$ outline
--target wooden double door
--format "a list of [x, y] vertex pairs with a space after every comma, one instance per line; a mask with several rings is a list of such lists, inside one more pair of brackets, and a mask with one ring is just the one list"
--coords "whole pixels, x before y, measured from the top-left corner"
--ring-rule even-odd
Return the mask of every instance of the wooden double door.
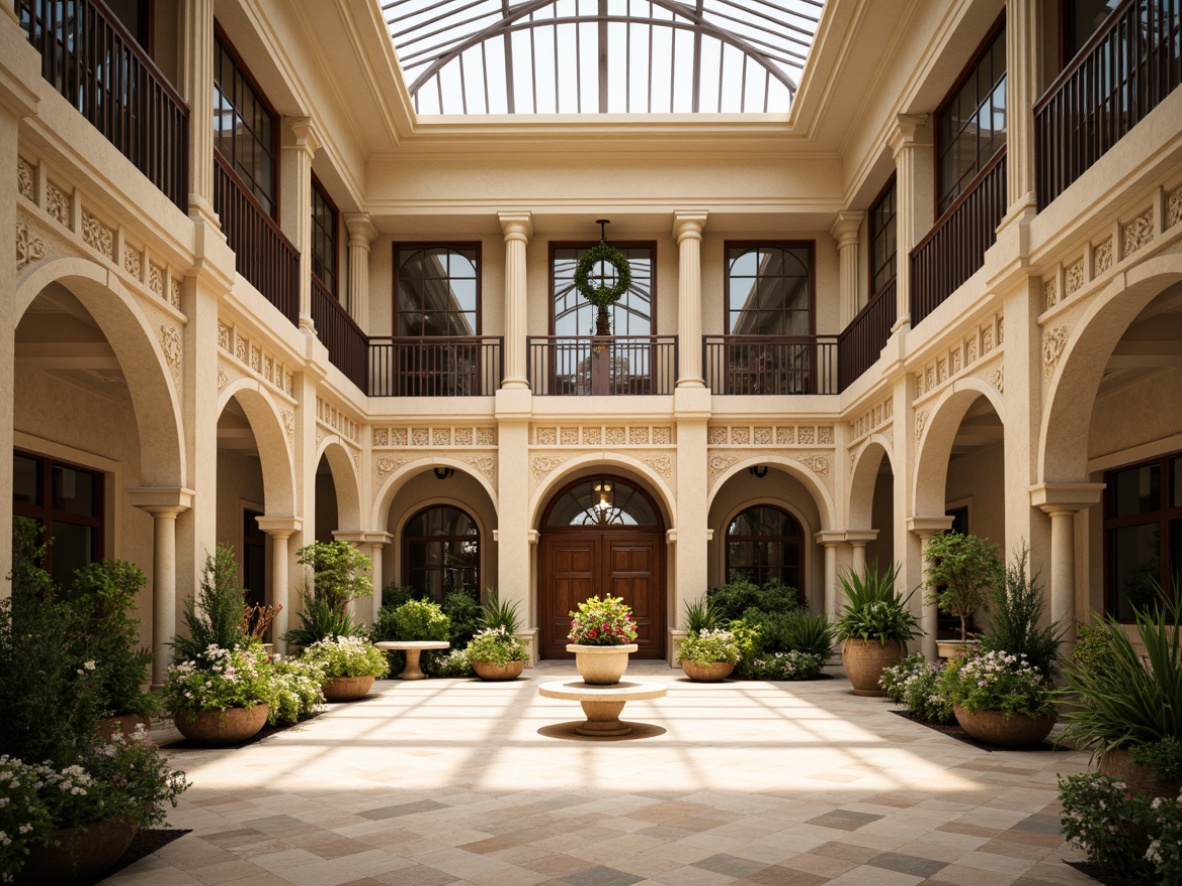
[[666, 616], [663, 575], [664, 539], [659, 531], [633, 527], [609, 529], [589, 527], [566, 529], [544, 533], [541, 539], [539, 569], [539, 606], [540, 654], [542, 658], [574, 658], [566, 649], [571, 613], [579, 603], [593, 596], [609, 594], [621, 598], [631, 607], [638, 634], [636, 659], [662, 659], [665, 653]]

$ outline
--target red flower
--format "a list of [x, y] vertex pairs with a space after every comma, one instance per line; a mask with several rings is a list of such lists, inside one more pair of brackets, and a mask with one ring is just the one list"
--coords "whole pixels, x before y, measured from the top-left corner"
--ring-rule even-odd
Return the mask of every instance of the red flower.
[[594, 639], [597, 635], [597, 631], [595, 629], [591, 629], [586, 636], [590, 639]]

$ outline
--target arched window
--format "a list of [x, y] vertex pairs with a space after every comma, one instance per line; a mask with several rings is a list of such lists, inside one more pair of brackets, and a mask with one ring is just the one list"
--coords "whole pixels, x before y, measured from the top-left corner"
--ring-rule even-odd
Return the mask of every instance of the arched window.
[[615, 478], [593, 478], [570, 487], [552, 506], [546, 517], [545, 525], [551, 527], [590, 526], [657, 526], [660, 522], [649, 499], [636, 487]]
[[404, 549], [403, 584], [428, 593], [433, 599], [440, 603], [446, 593], [463, 588], [480, 589], [480, 545], [479, 530], [474, 520], [462, 510], [448, 506], [434, 506], [419, 512], [408, 523], [404, 532]]
[[726, 548], [726, 581], [744, 579], [760, 585], [774, 579], [786, 586], [801, 590], [803, 585], [803, 534], [799, 523], [785, 511], [769, 505], [761, 505], [746, 509], [733, 519], [727, 529]]
[[437, 245], [407, 245], [395, 246], [396, 290], [394, 327], [398, 336], [426, 337], [439, 336], [472, 336], [480, 334], [480, 305], [479, 244]]

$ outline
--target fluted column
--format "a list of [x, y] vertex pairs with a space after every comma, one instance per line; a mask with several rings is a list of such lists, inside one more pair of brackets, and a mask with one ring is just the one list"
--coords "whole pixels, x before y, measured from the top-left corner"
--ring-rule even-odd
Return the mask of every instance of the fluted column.
[[877, 539], [878, 530], [866, 530], [862, 531], [847, 531], [844, 538], [851, 546], [851, 568], [855, 573], [860, 574], [864, 571], [866, 563], [866, 548], [867, 544]]
[[382, 604], [382, 593], [384, 585], [384, 570], [383, 555], [385, 546], [393, 541], [393, 536], [386, 532], [375, 532], [364, 534], [370, 545], [370, 556], [372, 564], [372, 576], [374, 592], [371, 615], [371, 621], [377, 621]]
[[814, 534], [814, 540], [824, 547], [824, 613], [829, 622], [835, 621], [837, 616], [837, 569], [836, 565], [837, 547], [844, 539], [844, 533], [840, 531], [820, 531]]
[[1051, 518], [1051, 568], [1050, 585], [1051, 621], [1057, 623], [1062, 632], [1061, 643], [1066, 650], [1076, 641], [1077, 595], [1075, 575], [1075, 554], [1074, 535], [1076, 514], [1100, 502], [1104, 486], [1100, 483], [1047, 483], [1031, 488], [1031, 502]]
[[837, 213], [836, 219], [830, 230], [831, 234], [838, 246], [839, 264], [840, 325], [843, 330], [857, 314], [861, 306], [859, 279], [859, 232], [866, 213], [858, 211], [842, 211]]
[[[944, 516], [918, 516], [907, 519], [907, 528], [919, 538], [921, 563], [926, 563], [926, 552], [932, 536], [951, 528], [952, 517]], [[928, 602], [925, 593], [922, 605], [921, 627], [923, 632], [921, 643], [921, 650], [928, 661], [935, 661], [937, 656], [938, 609], [934, 602]], [[899, 592], [906, 593], [905, 589], [897, 588]]]
[[299, 252], [299, 326], [311, 334], [316, 333], [311, 314], [311, 286], [312, 266], [311, 243], [311, 172], [312, 160], [322, 141], [311, 117], [286, 118], [281, 169], [282, 180], [281, 227]]
[[674, 213], [673, 235], [679, 247], [679, 275], [678, 298], [679, 368], [678, 387], [703, 387], [701, 342], [702, 337], [701, 272], [701, 248], [702, 232], [707, 219], [707, 211], [680, 211]]
[[1035, 151], [1033, 107], [1046, 85], [1043, 48], [1045, 3], [1040, 0], [1006, 0], [1006, 74], [1007, 216], [1024, 205], [1033, 214], [1035, 206]]
[[526, 259], [526, 248], [532, 235], [531, 213], [527, 212], [499, 212], [498, 216], [503, 232], [505, 247], [505, 337], [504, 354], [505, 376], [501, 387], [508, 388], [527, 388], [526, 363], [527, 310], [528, 299]]
[[290, 537], [302, 528], [302, 520], [294, 517], [261, 517], [256, 520], [259, 528], [266, 532], [272, 541], [271, 562], [271, 605], [280, 608], [272, 624], [272, 632], [276, 651], [286, 653], [286, 644], [280, 639], [288, 630], [290, 621], [289, 564], [290, 559], [289, 544]]
[[220, 223], [213, 207], [214, 183], [214, 60], [215, 35], [214, 26], [214, 0], [182, 0], [181, 13], [180, 68], [181, 91], [189, 107], [189, 215], [201, 218], [220, 230]]
[[176, 550], [176, 517], [192, 505], [193, 491], [188, 489], [145, 487], [127, 490], [133, 506], [145, 511], [153, 516], [152, 620], [153, 686], [165, 684], [172, 659], [170, 643], [176, 631]]
[[927, 115], [899, 115], [889, 141], [896, 164], [896, 199], [897, 271], [896, 275], [897, 319], [892, 331], [910, 327], [910, 252], [930, 230], [934, 221], [934, 162], [930, 129]]
[[379, 233], [367, 213], [345, 213], [344, 219], [348, 233], [348, 300], [347, 309], [350, 315], [364, 331], [370, 329], [369, 312], [369, 263], [371, 246]]

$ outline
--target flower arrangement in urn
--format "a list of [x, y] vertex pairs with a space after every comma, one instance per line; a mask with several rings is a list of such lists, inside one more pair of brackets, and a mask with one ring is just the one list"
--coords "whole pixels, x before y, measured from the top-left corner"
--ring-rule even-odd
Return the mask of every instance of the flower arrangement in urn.
[[951, 705], [958, 721], [968, 734], [979, 740], [998, 745], [1024, 745], [1038, 743], [1049, 733], [1056, 719], [1053, 690], [1044, 673], [1028, 661], [1025, 652], [1017, 655], [1001, 651], [979, 652], [949, 663], [941, 675], [941, 689]]
[[602, 599], [597, 595], [579, 604], [576, 612], [570, 612], [571, 626], [567, 651], [575, 653], [578, 670], [587, 684], [608, 685], [618, 682], [626, 669], [628, 654], [639, 649], [633, 642], [638, 636], [630, 609], [621, 598], [605, 595]]

